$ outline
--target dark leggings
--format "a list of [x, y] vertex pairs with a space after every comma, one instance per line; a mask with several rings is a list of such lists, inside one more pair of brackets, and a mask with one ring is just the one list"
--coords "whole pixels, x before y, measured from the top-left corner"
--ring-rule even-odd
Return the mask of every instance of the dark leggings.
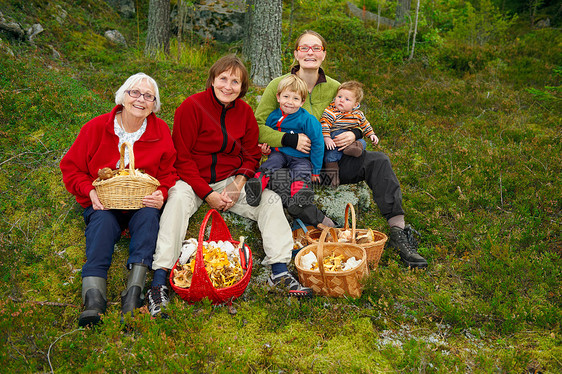
[[[340, 184], [354, 184], [361, 181], [365, 181], [373, 193], [373, 200], [377, 205], [383, 217], [387, 220], [395, 216], [404, 214], [402, 207], [402, 196], [400, 186], [387, 155], [381, 152], [377, 152], [367, 151], [360, 157], [343, 156], [339, 162]], [[290, 177], [288, 169], [279, 169], [273, 174], [269, 183], [268, 187], [277, 193], [282, 199], [285, 207], [289, 197], [281, 186], [285, 186]], [[304, 208], [302, 212], [294, 218], [300, 218], [304, 223], [316, 226], [323, 221], [325, 214], [314, 205], [311, 205]]]

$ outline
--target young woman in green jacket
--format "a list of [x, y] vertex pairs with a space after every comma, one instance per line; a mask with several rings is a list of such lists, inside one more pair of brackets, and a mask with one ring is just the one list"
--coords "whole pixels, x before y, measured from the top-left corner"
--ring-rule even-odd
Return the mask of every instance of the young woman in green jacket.
[[[417, 243], [413, 235], [413, 229], [405, 224], [400, 185], [390, 163], [388, 156], [381, 152], [366, 151], [359, 157], [343, 156], [339, 162], [340, 184], [348, 184], [365, 181], [372, 191], [374, 200], [390, 227], [390, 235], [389, 246], [396, 248], [403, 262], [408, 266], [414, 268], [427, 268], [427, 262], [417, 251]], [[340, 83], [325, 74], [321, 66], [326, 57], [327, 43], [321, 35], [313, 31], [306, 31], [296, 39], [294, 51], [295, 65], [289, 74], [296, 74], [307, 83], [309, 94], [303, 107], [319, 120], [324, 110], [336, 95]], [[303, 152], [310, 152], [310, 140], [303, 134], [295, 134], [283, 133], [265, 126], [266, 117], [279, 106], [276, 99], [277, 86], [282, 77], [278, 77], [270, 82], [263, 94], [255, 113], [259, 128], [259, 143], [267, 143], [270, 147], [289, 146]], [[304, 208], [297, 216], [307, 223], [315, 226], [326, 221], [327, 217], [315, 205]], [[337, 136], [334, 140], [339, 150], [344, 150], [363, 135], [358, 131], [348, 131]], [[272, 176], [268, 187], [281, 194], [282, 187], [289, 180], [287, 170], [281, 169]]]

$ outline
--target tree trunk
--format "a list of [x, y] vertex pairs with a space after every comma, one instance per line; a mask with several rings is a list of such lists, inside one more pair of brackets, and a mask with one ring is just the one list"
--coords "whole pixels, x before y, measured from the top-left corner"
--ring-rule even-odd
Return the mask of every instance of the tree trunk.
[[397, 25], [399, 25], [403, 24], [410, 10], [411, 6], [411, 0], [397, 0], [396, 15], [395, 13], [396, 17], [395, 20]]
[[409, 59], [410, 60], [412, 60], [414, 55], [415, 45], [416, 37], [417, 33], [418, 19], [419, 14], [420, 0], [417, 0], [416, 13], [416, 15], [414, 25], [414, 30], [412, 42], [412, 46], [411, 53]]
[[160, 51], [169, 54], [169, 39], [170, 17], [170, 0], [150, 0], [149, 4], [148, 29], [145, 47], [145, 55], [148, 56], [153, 57]]
[[281, 30], [282, 0], [247, 0], [248, 8], [246, 15], [246, 34], [243, 49], [243, 53], [249, 60], [251, 64], [250, 76], [254, 84], [258, 86], [265, 86], [274, 78], [281, 75]]

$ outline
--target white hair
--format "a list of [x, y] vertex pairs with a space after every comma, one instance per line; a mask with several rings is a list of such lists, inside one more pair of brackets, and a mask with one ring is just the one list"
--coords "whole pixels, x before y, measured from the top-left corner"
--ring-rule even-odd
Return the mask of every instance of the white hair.
[[154, 107], [153, 112], [155, 113], [159, 111], [161, 104], [158, 86], [155, 80], [151, 77], [141, 72], [140, 72], [129, 77], [124, 83], [117, 91], [115, 95], [115, 103], [118, 105], [123, 105], [126, 91], [131, 89], [140, 82], [144, 80], [148, 81], [153, 87], [154, 91], [154, 95], [156, 99], [154, 103]]

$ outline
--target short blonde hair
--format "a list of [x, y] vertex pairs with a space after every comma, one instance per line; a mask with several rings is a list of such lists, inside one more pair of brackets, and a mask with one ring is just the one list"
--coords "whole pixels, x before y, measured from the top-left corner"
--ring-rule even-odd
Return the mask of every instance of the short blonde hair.
[[346, 90], [351, 91], [354, 95], [357, 102], [357, 103], [361, 103], [362, 100], [364, 95], [363, 88], [362, 90], [363, 85], [362, 83], [355, 81], [346, 81], [339, 86], [338, 91], [342, 90]]
[[130, 90], [136, 85], [145, 80], [152, 85], [154, 91], [154, 95], [156, 99], [154, 105], [153, 112], [156, 113], [160, 110], [161, 104], [158, 86], [155, 80], [151, 77], [141, 72], [140, 72], [129, 77], [117, 91], [115, 95], [115, 103], [118, 105], [123, 105], [126, 91]]
[[291, 74], [280, 80], [277, 89], [277, 94], [281, 94], [283, 91], [288, 90], [296, 93], [300, 95], [303, 101], [305, 100], [308, 94], [308, 88], [306, 83], [300, 78], [296, 74]]

